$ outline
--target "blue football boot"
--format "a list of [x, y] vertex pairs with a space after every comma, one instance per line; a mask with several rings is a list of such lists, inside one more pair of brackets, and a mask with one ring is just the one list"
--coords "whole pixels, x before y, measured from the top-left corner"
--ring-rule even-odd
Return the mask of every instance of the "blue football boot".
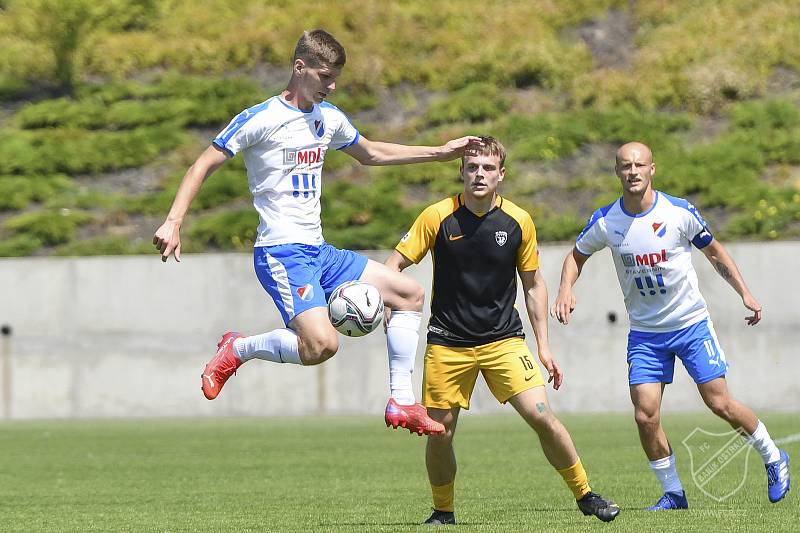
[[775, 503], [783, 499], [788, 492], [790, 488], [789, 457], [786, 451], [782, 449], [780, 451], [780, 458], [776, 461], [769, 463], [765, 465], [768, 481], [768, 495], [770, 502]]
[[652, 506], [647, 508], [648, 511], [654, 511], [678, 509], [688, 509], [688, 502], [684, 490], [679, 493], [673, 492], [667, 492]]

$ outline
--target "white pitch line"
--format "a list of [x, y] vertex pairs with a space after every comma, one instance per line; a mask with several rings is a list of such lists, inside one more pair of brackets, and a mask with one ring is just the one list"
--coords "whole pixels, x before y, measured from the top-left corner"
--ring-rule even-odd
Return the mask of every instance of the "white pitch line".
[[774, 442], [779, 445], [787, 444], [790, 443], [800, 441], [800, 433], [796, 433], [796, 434], [791, 435], [777, 439], [776, 438]]

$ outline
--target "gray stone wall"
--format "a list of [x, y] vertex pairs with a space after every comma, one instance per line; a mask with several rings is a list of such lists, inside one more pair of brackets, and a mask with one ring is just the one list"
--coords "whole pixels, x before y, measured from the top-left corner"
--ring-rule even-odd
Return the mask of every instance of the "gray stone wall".
[[[129, 417], [374, 413], [381, 414], [388, 395], [388, 371], [382, 330], [359, 339], [342, 338], [340, 352], [325, 364], [311, 368], [252, 361], [241, 368], [216, 401], [208, 402], [200, 392], [200, 374], [222, 333], [230, 328], [249, 334], [283, 326], [279, 315], [256, 279], [250, 254], [184, 255], [182, 263], [163, 263], [155, 255], [138, 257], [0, 259], [0, 323], [12, 326], [13, 335], [0, 338], [0, 415], [6, 418]], [[694, 263], [719, 337], [731, 366], [728, 378], [733, 395], [758, 410], [800, 410], [800, 306], [796, 272], [800, 242], [735, 244], [729, 247], [752, 291], [764, 306], [764, 320], [756, 327], [745, 327], [746, 311], [734, 291], [715, 272], [698, 251]], [[562, 390], [548, 392], [556, 412], [630, 412], [625, 356], [627, 318], [609, 253], [605, 251], [590, 259], [576, 287], [577, 307], [569, 327], [550, 321], [551, 346], [566, 375]], [[698, 410], [704, 408], [694, 386], [678, 362], [675, 382], [666, 389], [664, 410]], [[543, 245], [542, 266], [552, 301], [556, 294], [561, 262], [570, 246]], [[509, 409], [497, 404], [479, 378], [471, 410], [481, 412]], [[407, 271], [430, 290], [430, 263], [428, 259]], [[419, 395], [424, 336], [419, 345], [415, 386]], [[389, 252], [368, 252], [371, 258], [381, 261]], [[535, 352], [533, 337], [526, 323], [531, 348]], [[608, 320], [609, 312], [617, 315], [616, 323]], [[525, 322], [524, 304], [517, 300]]]

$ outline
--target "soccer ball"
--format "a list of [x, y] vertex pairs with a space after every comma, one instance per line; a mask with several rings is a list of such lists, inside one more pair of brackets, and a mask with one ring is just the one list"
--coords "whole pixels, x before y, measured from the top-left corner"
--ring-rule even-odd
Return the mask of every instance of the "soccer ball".
[[334, 290], [328, 301], [328, 312], [330, 320], [335, 329], [344, 335], [352, 337], [359, 337], [367, 334], [374, 330], [381, 322], [383, 317], [384, 305], [379, 291], [373, 285], [359, 281], [351, 281], [341, 285]]

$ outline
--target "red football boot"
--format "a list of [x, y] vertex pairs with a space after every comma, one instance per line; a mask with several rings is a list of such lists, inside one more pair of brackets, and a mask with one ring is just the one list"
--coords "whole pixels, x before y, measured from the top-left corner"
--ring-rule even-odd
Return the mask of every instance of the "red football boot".
[[385, 422], [387, 427], [391, 426], [396, 429], [400, 426], [407, 429], [412, 433], [431, 435], [438, 435], [445, 432], [445, 427], [440, 423], [430, 418], [425, 407], [419, 403], [408, 405], [400, 405], [395, 402], [394, 398], [390, 398], [385, 411]]
[[226, 381], [234, 374], [242, 362], [236, 355], [233, 348], [233, 342], [235, 339], [243, 336], [235, 332], [228, 332], [223, 335], [221, 340], [218, 344], [218, 349], [216, 354], [206, 366], [201, 376], [202, 390], [205, 396], [209, 400], [214, 400], [219, 394]]

